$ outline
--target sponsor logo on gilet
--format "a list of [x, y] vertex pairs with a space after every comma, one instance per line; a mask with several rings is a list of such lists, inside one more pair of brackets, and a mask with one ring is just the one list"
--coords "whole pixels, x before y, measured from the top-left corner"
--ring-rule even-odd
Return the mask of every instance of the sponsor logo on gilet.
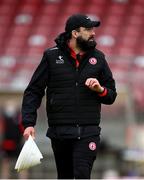
[[64, 61], [63, 56], [58, 56], [58, 58], [56, 60], [56, 64], [64, 64]]

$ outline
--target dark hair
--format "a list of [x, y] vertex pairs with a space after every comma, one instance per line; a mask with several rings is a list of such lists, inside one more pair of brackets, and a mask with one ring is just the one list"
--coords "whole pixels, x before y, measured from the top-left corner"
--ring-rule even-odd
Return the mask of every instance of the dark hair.
[[71, 39], [72, 35], [72, 32], [66, 32], [65, 35], [65, 40], [67, 40]]
[[64, 32], [60, 34], [56, 37], [55, 41], [56, 43], [57, 44], [61, 46], [65, 46], [66, 42], [70, 39], [71, 39], [72, 35], [71, 32]]
[[80, 28], [81, 27], [74, 29], [78, 32], [80, 32]]
[[[64, 46], [63, 47], [65, 46], [67, 41], [69, 41], [72, 37], [72, 32], [64, 32], [60, 34], [56, 37], [55, 42], [57, 43], [55, 44], [62, 46], [60, 47]], [[76, 31], [80, 31], [80, 28], [77, 28]]]

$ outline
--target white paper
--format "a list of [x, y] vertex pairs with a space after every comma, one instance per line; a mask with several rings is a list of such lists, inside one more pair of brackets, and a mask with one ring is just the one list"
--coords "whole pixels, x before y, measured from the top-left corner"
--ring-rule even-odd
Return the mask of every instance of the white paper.
[[31, 136], [29, 136], [28, 140], [27, 140], [23, 146], [23, 147], [20, 153], [16, 163], [15, 168], [18, 172], [22, 170], [27, 169], [34, 166], [39, 164], [41, 163], [40, 159], [44, 158], [43, 157], [38, 147], [35, 142]]

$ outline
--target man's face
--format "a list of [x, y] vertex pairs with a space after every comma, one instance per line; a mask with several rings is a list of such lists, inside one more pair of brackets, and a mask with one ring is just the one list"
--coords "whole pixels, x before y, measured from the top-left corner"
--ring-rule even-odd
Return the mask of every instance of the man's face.
[[76, 39], [76, 43], [77, 47], [83, 51], [88, 51], [94, 49], [96, 45], [96, 42], [94, 38], [95, 35], [94, 28], [87, 28], [81, 27], [79, 33], [78, 37]]

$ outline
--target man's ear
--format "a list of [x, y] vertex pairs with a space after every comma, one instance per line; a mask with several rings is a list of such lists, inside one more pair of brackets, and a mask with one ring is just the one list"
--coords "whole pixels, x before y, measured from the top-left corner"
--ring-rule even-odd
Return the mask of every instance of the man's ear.
[[79, 32], [75, 30], [72, 31], [72, 36], [75, 38], [77, 38], [79, 34]]

